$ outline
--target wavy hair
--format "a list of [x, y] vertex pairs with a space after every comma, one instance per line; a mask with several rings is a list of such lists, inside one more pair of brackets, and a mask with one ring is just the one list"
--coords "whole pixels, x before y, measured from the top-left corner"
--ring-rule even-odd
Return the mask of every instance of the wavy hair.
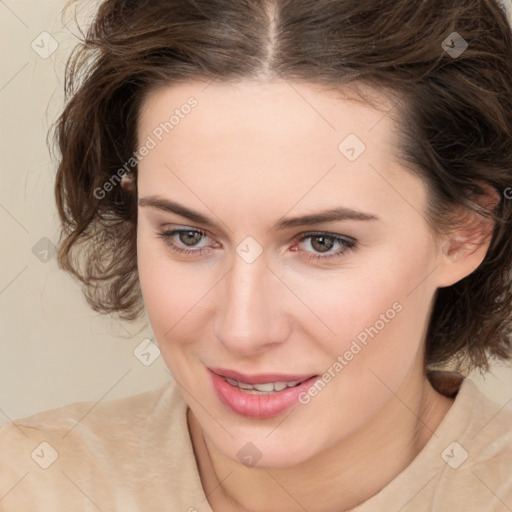
[[[137, 192], [136, 131], [139, 112], [146, 96], [156, 88], [197, 79], [216, 80], [268, 80], [278, 78], [327, 86], [333, 90], [362, 89], [388, 92], [388, 97], [397, 99], [394, 111], [400, 133], [398, 154], [405, 167], [425, 180], [429, 196], [428, 220], [438, 233], [454, 227], [453, 211], [462, 206], [496, 222], [487, 256], [478, 268], [456, 284], [437, 290], [427, 333], [425, 364], [429, 367], [448, 365], [467, 371], [474, 368], [488, 370], [490, 359], [511, 359], [512, 294], [512, 34], [502, 5], [490, 0], [102, 0], [84, 36], [68, 58], [65, 74], [66, 104], [54, 127], [53, 140], [60, 153], [54, 192], [61, 225], [57, 264], [80, 281], [87, 300], [95, 311], [134, 321], [145, 309], [138, 279], [136, 250]], [[481, 208], [476, 198], [484, 192], [483, 184], [494, 188], [502, 199], [492, 212]], [[117, 186], [123, 175], [133, 177], [133, 188]]]

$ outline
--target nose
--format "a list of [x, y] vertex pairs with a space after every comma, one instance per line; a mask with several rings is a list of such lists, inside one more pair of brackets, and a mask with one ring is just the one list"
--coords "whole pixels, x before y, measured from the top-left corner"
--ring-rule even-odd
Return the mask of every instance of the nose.
[[282, 343], [289, 337], [290, 323], [286, 306], [288, 302], [281, 282], [267, 266], [265, 259], [262, 254], [255, 262], [248, 263], [239, 257], [235, 256], [232, 269], [217, 288], [217, 302], [214, 333], [218, 340], [232, 353], [242, 357], [251, 357]]

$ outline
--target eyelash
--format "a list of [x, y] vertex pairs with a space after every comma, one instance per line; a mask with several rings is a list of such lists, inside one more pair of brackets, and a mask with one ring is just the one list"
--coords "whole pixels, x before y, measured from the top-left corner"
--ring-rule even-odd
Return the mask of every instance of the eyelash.
[[[324, 232], [316, 232], [314, 233], [308, 233], [299, 238], [297, 242], [302, 242], [309, 238], [317, 238], [324, 237], [332, 240], [342, 246], [342, 249], [326, 255], [322, 255], [322, 253], [312, 254], [308, 251], [300, 251], [308, 254], [306, 258], [313, 261], [320, 261], [329, 259], [335, 257], [340, 257], [344, 255], [348, 252], [356, 249], [357, 245], [354, 239], [342, 237]], [[157, 232], [157, 236], [163, 240], [165, 244], [178, 254], [199, 256], [208, 252], [211, 247], [192, 250], [179, 247], [174, 244], [171, 240], [173, 236], [182, 232], [187, 233], [200, 233], [203, 237], [208, 236], [205, 232], [195, 229], [175, 229], [161, 232]]]

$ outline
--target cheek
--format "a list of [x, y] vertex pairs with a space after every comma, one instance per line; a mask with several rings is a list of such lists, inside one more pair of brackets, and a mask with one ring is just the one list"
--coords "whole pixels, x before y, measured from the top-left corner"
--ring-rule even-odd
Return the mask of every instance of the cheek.
[[170, 340], [179, 342], [183, 332], [190, 340], [195, 338], [194, 333], [199, 331], [204, 322], [198, 320], [197, 314], [203, 312], [208, 300], [208, 291], [213, 288], [218, 278], [206, 269], [202, 271], [192, 263], [181, 262], [171, 259], [169, 251], [164, 242], [158, 239], [154, 240], [150, 234], [142, 233], [137, 240], [138, 250], [137, 258], [140, 284], [147, 314], [155, 336], [162, 350], [168, 349]]
[[365, 265], [365, 273], [345, 283], [350, 292], [341, 294], [335, 308], [330, 305], [330, 322], [337, 334], [326, 348], [330, 355], [327, 370], [336, 375], [336, 384], [332, 387], [331, 396], [335, 403], [352, 404], [355, 409], [370, 415], [375, 408], [381, 406], [400, 385], [413, 364], [417, 363], [423, 344], [426, 324], [435, 287], [432, 281], [427, 277], [435, 263], [426, 245], [422, 253], [418, 244], [414, 255], [405, 251], [386, 256], [381, 254], [378, 263]]
[[[416, 332], [421, 334], [422, 322], [428, 313], [431, 298], [435, 290], [426, 277], [434, 263], [428, 245], [424, 240], [422, 249], [420, 239], [413, 252], [404, 247], [377, 251], [355, 264], [351, 263], [339, 271], [330, 273], [326, 271], [325, 277], [314, 279], [298, 279], [295, 291], [318, 317], [307, 316], [310, 320], [302, 324], [312, 339], [320, 339], [319, 333], [323, 334], [322, 345], [331, 356], [335, 356], [349, 349], [353, 340], [358, 339], [362, 342], [379, 338], [394, 338], [393, 343], [407, 343]], [[402, 329], [406, 331], [408, 335], [398, 333]]]

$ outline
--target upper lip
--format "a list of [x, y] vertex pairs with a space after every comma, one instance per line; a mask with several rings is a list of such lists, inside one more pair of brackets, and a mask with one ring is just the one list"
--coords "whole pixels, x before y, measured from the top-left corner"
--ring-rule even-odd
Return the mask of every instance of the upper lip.
[[242, 383], [253, 384], [258, 384], [274, 382], [294, 382], [296, 381], [301, 382], [317, 375], [315, 374], [281, 374], [277, 373], [255, 374], [246, 374], [233, 370], [221, 368], [215, 368], [209, 367], [209, 370], [219, 376], [232, 379]]

